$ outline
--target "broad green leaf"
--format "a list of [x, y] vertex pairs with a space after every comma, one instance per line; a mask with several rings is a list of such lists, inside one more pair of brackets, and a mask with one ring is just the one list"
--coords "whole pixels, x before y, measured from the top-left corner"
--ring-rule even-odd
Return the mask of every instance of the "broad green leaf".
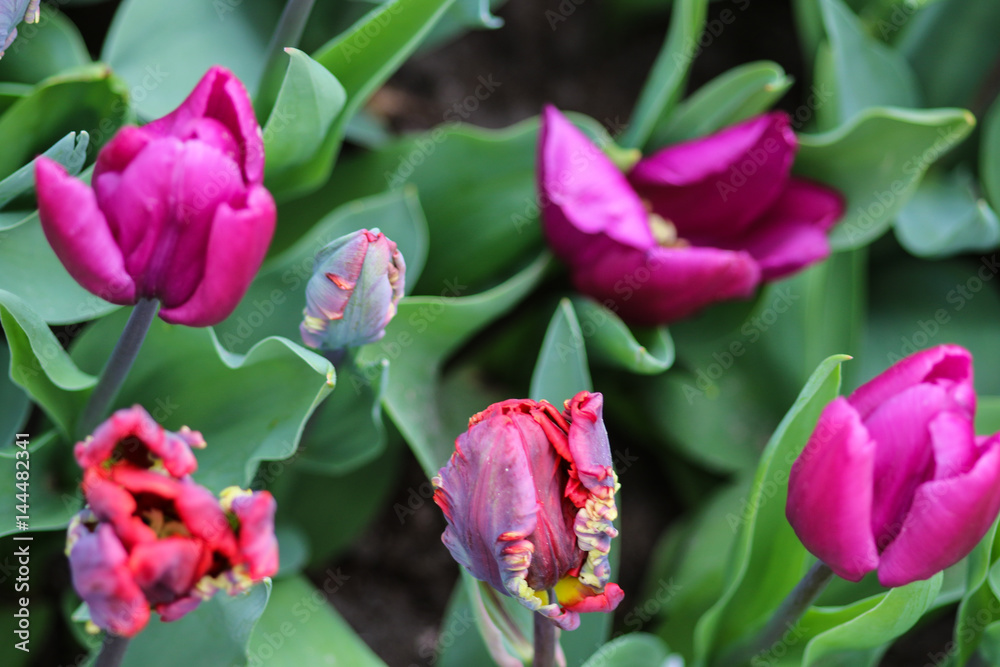
[[125, 0], [118, 8], [102, 49], [101, 57], [127, 82], [132, 92], [131, 99], [140, 116], [148, 120], [166, 115], [181, 103], [211, 66], [222, 65], [233, 71], [251, 93], [255, 90], [263, 70], [269, 40], [279, 17], [280, 5], [264, 0]]
[[447, 359], [459, 346], [488, 324], [514, 307], [539, 281], [550, 260], [548, 255], [542, 255], [533, 263], [506, 282], [488, 291], [470, 296], [406, 297], [400, 302], [398, 312], [387, 328], [386, 335], [380, 343], [362, 348], [358, 358], [365, 363], [381, 357], [389, 358], [391, 364], [390, 381], [385, 391], [384, 405], [411, 448], [428, 477], [434, 476], [453, 451], [454, 438], [464, 427], [459, 424], [445, 424], [440, 407], [438, 390], [440, 370]]
[[[63, 165], [70, 175], [77, 175], [83, 167], [86, 158], [89, 136], [86, 131], [78, 133], [71, 132], [57, 142], [43, 153], [43, 155]], [[0, 182], [0, 209], [12, 200], [34, 189], [34, 170], [36, 158]]]
[[654, 374], [662, 372], [672, 366], [675, 356], [673, 341], [666, 327], [647, 328], [633, 332], [614, 312], [588, 298], [577, 297], [572, 300], [581, 333], [587, 344], [588, 353], [594, 360], [610, 366], [619, 367], [639, 374]]
[[121, 667], [174, 667], [179, 664], [200, 665], [245, 665], [254, 658], [251, 634], [268, 606], [272, 584], [268, 579], [245, 593], [235, 596], [219, 593], [179, 620], [165, 623], [154, 617], [146, 628], [132, 639], [125, 654]]
[[326, 157], [317, 152], [335, 120], [346, 102], [346, 93], [342, 85], [329, 71], [298, 49], [287, 48], [290, 59], [287, 71], [276, 101], [263, 130], [266, 158], [266, 177], [271, 178], [285, 170], [302, 165], [317, 156], [322, 160]]
[[[485, 608], [478, 615], [475, 610], [477, 606], [482, 607], [478, 586], [468, 574], [463, 572], [454, 588], [441, 625], [441, 633], [434, 651], [430, 656], [435, 667], [466, 667], [470, 665], [486, 665], [495, 664], [483, 637], [487, 633], [499, 633], [494, 628], [486, 626], [484, 618]], [[530, 655], [530, 646], [522, 646], [526, 654]], [[514, 656], [513, 648], [506, 646], [507, 652]], [[529, 632], [525, 645], [531, 639]], [[474, 627], [479, 631], [471, 631]]]
[[644, 633], [633, 633], [619, 637], [602, 646], [593, 656], [584, 663], [583, 667], [662, 667], [666, 664], [669, 650], [665, 644], [656, 636]]
[[[678, 0], [674, 2], [668, 34], [644, 86], [621, 144], [627, 148], [645, 148], [657, 123], [670, 115], [681, 96], [691, 64], [704, 48], [703, 40], [708, 0]], [[731, 22], [735, 17], [733, 10], [726, 8]]]
[[75, 421], [85, 402], [90, 389], [96, 384], [96, 378], [81, 371], [64, 350], [62, 345], [43, 320], [23, 300], [8, 292], [0, 291], [0, 318], [10, 350], [10, 378], [27, 392], [40, 406], [65, 435], [72, 434]]
[[[60, 441], [54, 430], [37, 435], [29, 433], [27, 449], [29, 453], [29, 510], [27, 523], [31, 532], [61, 530], [65, 528], [74, 514], [82, 507], [82, 496], [60, 472], [67, 464], [74, 467], [71, 451], [64, 441]], [[17, 482], [15, 474], [19, 469], [15, 463], [22, 459], [6, 456], [0, 457], [0, 490], [9, 501], [0, 506], [0, 536], [23, 532], [15, 522], [22, 513], [16, 510], [17, 494], [24, 492], [16, 486]], [[14, 451], [22, 451], [19, 447]]]
[[33, 90], [33, 86], [25, 84], [0, 82], [0, 113], [4, 112], [17, 101], [30, 94]]
[[86, 291], [71, 277], [55, 254], [44, 235], [36, 212], [14, 223], [13, 227], [0, 230], [0, 289], [11, 293], [31, 304], [39, 316], [46, 322], [53, 324], [73, 324], [100, 317], [119, 308]]
[[[13, 456], [13, 444], [15, 437], [27, 418], [31, 407], [31, 402], [28, 395], [21, 387], [14, 383], [9, 373], [0, 377], [0, 456]], [[4, 341], [0, 346], [0, 370], [10, 367], [11, 353], [8, 342]], [[2, 317], [2, 310], [0, 310], [0, 317]]]
[[[420, 51], [428, 51], [436, 48], [448, 40], [456, 38], [470, 29], [496, 29], [502, 27], [504, 20], [492, 14], [491, 5], [500, 5], [502, 0], [465, 0], [456, 0], [427, 37]], [[546, 11], [545, 15], [549, 25], [553, 24], [552, 12]], [[561, 13], [555, 12], [559, 19], [563, 18]]]
[[419, 277], [427, 255], [427, 231], [424, 216], [414, 190], [407, 188], [350, 202], [335, 209], [317, 223], [293, 246], [265, 263], [239, 305], [230, 317], [215, 327], [219, 339], [226, 348], [238, 352], [243, 352], [256, 342], [267, 336], [276, 335], [297, 339], [305, 305], [305, 286], [313, 273], [314, 257], [319, 250], [339, 237], [363, 228], [378, 229], [397, 244], [406, 264], [406, 288], [409, 293]]
[[559, 304], [549, 324], [533, 373], [529, 395], [533, 400], [546, 400], [555, 406], [560, 406], [581, 391], [590, 391], [593, 387], [589, 372], [584, 339], [576, 314], [570, 301], [564, 298]]
[[801, 145], [794, 167], [797, 174], [826, 184], [839, 190], [846, 198], [846, 215], [831, 234], [831, 242], [835, 249], [857, 248], [879, 237], [888, 227], [892, 219], [911, 197], [928, 166], [968, 135], [976, 121], [969, 113], [960, 109], [912, 110], [889, 108], [870, 108], [852, 117], [851, 121], [829, 132], [812, 135], [799, 135]]
[[87, 131], [90, 135], [92, 151], [107, 142], [118, 128], [130, 119], [128, 85], [103, 65], [92, 65], [75, 69], [44, 81], [28, 95], [14, 102], [0, 118], [0, 144], [4, 149], [0, 154], [0, 178], [6, 177], [71, 132]]
[[983, 123], [983, 130], [979, 150], [979, 173], [981, 185], [986, 197], [993, 207], [1000, 207], [1000, 99], [989, 108]]
[[832, 58], [832, 79], [837, 105], [835, 116], [825, 105], [817, 108], [822, 129], [830, 129], [850, 120], [867, 108], [887, 106], [918, 107], [917, 82], [905, 59], [897, 52], [870, 36], [853, 12], [840, 0], [818, 0]]
[[736, 542], [727, 583], [718, 601], [700, 619], [695, 630], [695, 656], [698, 661], [705, 661], [722, 648], [739, 640], [763, 624], [771, 613], [798, 582], [811, 559], [785, 519], [785, 505], [789, 470], [811, 435], [822, 409], [837, 395], [840, 384], [840, 364], [849, 357], [838, 355], [829, 358], [819, 365], [778, 427], [762, 455], [748, 498], [748, 508]]
[[[348, 665], [352, 667], [385, 667], [385, 663], [381, 661], [328, 602], [324, 595], [331, 595], [343, 585], [353, 586], [349, 573], [334, 572], [326, 577], [318, 589], [304, 577], [285, 578], [274, 582], [269, 601], [249, 640], [248, 653], [250, 666], [295, 667], [330, 665]], [[231, 662], [201, 663], [196, 661], [190, 664], [227, 665]]]
[[[266, 337], [243, 355], [224, 350], [212, 329], [198, 329], [170, 325], [155, 319], [136, 362], [113, 407], [141, 404], [168, 429], [177, 430], [185, 425], [201, 432], [209, 445], [198, 453], [199, 467], [194, 480], [216, 491], [231, 485], [247, 486], [261, 461], [285, 460], [296, 452], [304, 425], [316, 407], [333, 390], [334, 368], [322, 357], [282, 337]], [[103, 366], [125, 322], [125, 310], [96, 322], [73, 344], [72, 357], [82, 367], [94, 372]]]
[[1000, 221], [992, 208], [976, 194], [972, 175], [962, 168], [942, 175], [931, 174], [923, 180], [911, 199], [899, 213], [894, 224], [895, 236], [906, 250], [919, 257], [940, 258], [967, 252], [981, 252], [1000, 246]]
[[53, 9], [54, 5], [43, 3], [41, 7], [40, 21], [36, 24], [22, 23], [18, 28], [18, 37], [5, 52], [0, 62], [0, 80], [34, 84], [42, 80], [78, 66], [89, 64], [91, 60], [81, 34], [74, 24], [61, 13]]
[[[996, 522], [969, 555], [966, 582], [966, 591], [959, 604], [955, 622], [954, 639], [954, 650], [959, 665], [964, 665], [972, 656], [983, 637], [983, 633], [989, 623], [1000, 619], [1000, 603], [987, 580], [995, 559], [994, 550], [997, 528]], [[988, 615], [987, 622], [983, 622], [983, 614]], [[977, 427], [981, 426], [977, 416]]]
[[374, 9], [343, 34], [333, 40], [313, 55], [314, 60], [327, 69], [342, 84], [347, 96], [346, 103], [317, 150], [315, 158], [295, 168], [291, 168], [272, 178], [269, 184], [271, 188], [288, 196], [313, 190], [326, 181], [330, 174], [348, 122], [374, 92], [413, 52], [455, 0], [393, 0]]
[[672, 114], [658, 122], [647, 144], [654, 148], [707, 135], [727, 126], [732, 125], [767, 110], [789, 89], [793, 81], [779, 64], [769, 61], [759, 61], [734, 67], [706, 84], [680, 103]]

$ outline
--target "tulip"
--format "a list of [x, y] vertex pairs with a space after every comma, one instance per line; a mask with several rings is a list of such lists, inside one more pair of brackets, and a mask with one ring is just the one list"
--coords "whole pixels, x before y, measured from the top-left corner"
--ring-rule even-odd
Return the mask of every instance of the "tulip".
[[0, 0], [0, 50], [0, 57], [2, 57], [7, 48], [13, 43], [17, 36], [17, 26], [22, 20], [29, 24], [38, 22], [40, 18], [40, 0]]
[[278, 571], [278, 554], [273, 523], [275, 503], [269, 492], [249, 492], [234, 487], [223, 491], [219, 499], [188, 476], [197, 466], [189, 446], [205, 446], [200, 434], [185, 428], [179, 433], [166, 432], [139, 406], [117, 412], [96, 430], [94, 436], [76, 445], [75, 455], [84, 472], [82, 487], [87, 506], [71, 521], [66, 545], [74, 587], [89, 607], [92, 622], [117, 636], [131, 637], [144, 628], [154, 609], [165, 622], [181, 618], [220, 589], [235, 594]]
[[637, 162], [626, 175], [553, 106], [544, 109], [539, 140], [538, 177], [544, 233], [552, 250], [568, 264], [576, 289], [602, 302], [632, 324], [661, 324], [681, 319], [714, 302], [751, 296], [761, 283], [784, 277], [826, 257], [830, 251], [826, 233], [843, 212], [841, 196], [824, 186], [789, 176], [798, 142], [783, 111], [755, 117], [712, 135], [671, 146]]
[[942, 345], [907, 357], [845, 398], [839, 396], [823, 410], [813, 435], [791, 469], [786, 516], [804, 546], [843, 578], [856, 582], [875, 569], [884, 586], [899, 586], [929, 577], [961, 560], [986, 533], [1000, 510], [1000, 435], [975, 437], [973, 427], [976, 399], [973, 387], [972, 357], [968, 351], [955, 345]]
[[619, 587], [610, 581], [608, 555], [616, 530], [611, 523], [618, 517], [613, 497], [618, 487], [602, 417], [603, 396], [597, 393], [582, 392], [567, 402], [562, 414], [546, 401], [510, 400], [495, 404], [471, 418], [468, 431], [457, 438], [455, 453], [432, 481], [435, 487], [434, 499], [444, 512], [448, 525], [441, 538], [455, 560], [477, 578], [569, 631], [579, 626], [579, 612], [614, 611], [624, 595]]
[[336, 351], [377, 341], [384, 336], [386, 327], [395, 314], [405, 287], [405, 262], [395, 243], [376, 229], [370, 231], [363, 229], [336, 239], [318, 252], [314, 264], [314, 272], [306, 287], [306, 306], [300, 332], [304, 343], [310, 347]]
[[92, 177], [93, 188], [67, 175], [62, 166], [44, 157], [37, 160], [36, 175], [40, 220], [48, 241], [68, 272], [87, 290], [115, 304], [132, 305], [145, 298], [161, 300], [160, 316], [164, 321], [191, 326], [210, 326], [223, 320], [235, 309], [263, 260], [274, 230], [276, 211], [274, 201], [262, 184], [264, 163], [263, 140], [246, 90], [230, 71], [213, 66], [177, 110], [142, 127], [123, 127], [99, 153]]

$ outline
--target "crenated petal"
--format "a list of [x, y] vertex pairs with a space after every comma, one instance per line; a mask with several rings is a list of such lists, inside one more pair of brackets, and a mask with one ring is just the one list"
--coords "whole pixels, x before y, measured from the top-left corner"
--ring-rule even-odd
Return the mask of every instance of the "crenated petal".
[[133, 465], [145, 468], [153, 467], [161, 463], [170, 474], [179, 477], [193, 473], [197, 468], [197, 461], [191, 450], [191, 446], [205, 445], [201, 435], [185, 427], [178, 433], [168, 432], [154, 420], [142, 406], [135, 405], [130, 408], [118, 410], [95, 430], [92, 436], [74, 446], [74, 455], [82, 469], [120, 460], [128, 461]]
[[203, 545], [198, 541], [183, 537], [166, 537], [155, 542], [138, 544], [134, 547], [129, 555], [129, 567], [136, 583], [140, 588], [151, 606], [166, 605], [186, 597], [193, 586], [203, 573], [199, 571], [202, 561]]
[[246, 565], [248, 576], [255, 581], [259, 581], [268, 576], [272, 576], [278, 571], [279, 563], [278, 543], [274, 533], [274, 517], [276, 510], [276, 503], [272, 495], [267, 490], [253, 493], [241, 492], [232, 499], [231, 510], [239, 521], [239, 560]]

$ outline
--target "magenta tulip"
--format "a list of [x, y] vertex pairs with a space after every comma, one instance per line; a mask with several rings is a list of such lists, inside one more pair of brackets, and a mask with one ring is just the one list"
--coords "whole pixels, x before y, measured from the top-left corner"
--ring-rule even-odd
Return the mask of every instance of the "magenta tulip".
[[142, 127], [124, 127], [99, 153], [92, 177], [93, 189], [71, 176], [56, 162], [40, 157], [36, 164], [36, 177], [40, 219], [48, 241], [70, 274], [87, 290], [112, 303], [129, 306], [144, 298], [157, 298], [163, 303], [158, 315], [167, 322], [205, 327], [222, 321], [235, 309], [263, 260], [274, 231], [276, 212], [274, 201], [262, 184], [264, 164], [263, 139], [246, 90], [236, 76], [221, 67], [212, 67], [177, 110]]
[[975, 437], [973, 427], [976, 399], [972, 382], [972, 359], [968, 351], [955, 345], [943, 345], [909, 356], [855, 391], [849, 398], [838, 397], [825, 408], [810, 440], [791, 470], [786, 515], [803, 545], [841, 577], [856, 582], [873, 569], [884, 586], [898, 586], [928, 578], [961, 560], [985, 534], [1000, 510], [1000, 435]]
[[67, 550], [74, 587], [88, 606], [93, 623], [118, 636], [133, 636], [145, 627], [154, 609], [165, 622], [181, 618], [220, 589], [235, 595], [278, 570], [278, 551], [273, 522], [276, 505], [271, 493], [246, 491], [230, 486], [218, 498], [190, 478], [197, 465], [189, 446], [205, 446], [199, 433], [184, 428], [178, 433], [165, 431], [139, 406], [117, 412], [96, 430], [94, 436], [76, 445], [75, 455], [84, 472], [82, 488], [87, 505], [73, 520], [68, 531]]
[[603, 397], [598, 393], [582, 392], [567, 402], [562, 414], [546, 401], [510, 400], [495, 404], [471, 418], [468, 431], [457, 438], [455, 452], [433, 481], [436, 488], [434, 500], [442, 509], [449, 524], [441, 538], [453, 557], [474, 576], [570, 631], [579, 625], [579, 612], [612, 611], [624, 596], [618, 585], [610, 582], [609, 554], [611, 540], [618, 534], [612, 523], [617, 516], [614, 495], [618, 487], [611, 461], [610, 447], [602, 418]]
[[774, 112], [747, 120], [716, 134], [670, 146], [638, 162], [626, 175], [553, 106], [544, 109], [539, 141], [538, 178], [544, 231], [551, 249], [568, 264], [576, 288], [608, 306], [630, 323], [652, 325], [683, 319], [713, 302], [751, 296], [760, 283], [786, 276], [828, 256], [827, 232], [844, 211], [840, 195], [824, 186], [789, 176], [798, 142], [784, 113]]

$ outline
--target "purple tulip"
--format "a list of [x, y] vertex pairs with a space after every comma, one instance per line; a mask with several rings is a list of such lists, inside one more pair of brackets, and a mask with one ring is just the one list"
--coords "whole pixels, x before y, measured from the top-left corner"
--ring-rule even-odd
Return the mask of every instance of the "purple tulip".
[[246, 89], [231, 72], [213, 66], [177, 110], [142, 127], [124, 127], [99, 153], [92, 177], [93, 189], [69, 175], [54, 161], [39, 157], [36, 168], [39, 214], [46, 237], [69, 273], [86, 289], [112, 303], [130, 305], [143, 298], [155, 298], [163, 302], [159, 314], [164, 321], [191, 326], [210, 326], [223, 320], [235, 309], [263, 260], [274, 231], [276, 211], [272, 195], [262, 186], [264, 164], [263, 141]]
[[436, 488], [434, 499], [444, 512], [448, 526], [441, 538], [453, 557], [474, 576], [570, 631], [579, 625], [579, 612], [614, 611], [624, 594], [610, 579], [608, 559], [611, 539], [618, 534], [612, 523], [617, 516], [614, 495], [618, 487], [611, 461], [610, 447], [602, 418], [603, 397], [598, 393], [582, 392], [568, 402], [562, 414], [546, 401], [510, 400], [495, 404], [471, 418], [469, 430], [457, 438], [455, 453], [432, 481]]
[[972, 381], [972, 360], [968, 350], [954, 345], [943, 345], [909, 356], [855, 391], [849, 398], [838, 397], [825, 408], [807, 446], [791, 468], [786, 515], [805, 547], [844, 579], [856, 581], [877, 568], [879, 581], [886, 586], [898, 586], [928, 578], [961, 560], [986, 533], [1000, 510], [1000, 435], [976, 437], [972, 428], [976, 402]]
[[313, 274], [306, 287], [306, 306], [300, 332], [304, 343], [310, 347], [336, 351], [377, 341], [384, 336], [386, 327], [395, 314], [405, 287], [405, 262], [395, 243], [375, 229], [357, 231], [334, 240], [316, 255]]
[[22, 20], [29, 24], [38, 22], [40, 18], [40, 0], [0, 0], [0, 57], [2, 57], [7, 48], [13, 43], [17, 36], [17, 26]]
[[638, 162], [625, 176], [602, 152], [554, 107], [545, 107], [539, 141], [538, 176], [544, 232], [553, 251], [568, 264], [576, 289], [598, 300], [632, 323], [651, 325], [679, 320], [716, 301], [750, 297], [760, 283], [787, 276], [829, 255], [826, 233], [843, 212], [841, 196], [826, 187], [789, 176], [797, 143], [786, 113], [774, 112], [748, 120], [709, 136], [670, 146]]

